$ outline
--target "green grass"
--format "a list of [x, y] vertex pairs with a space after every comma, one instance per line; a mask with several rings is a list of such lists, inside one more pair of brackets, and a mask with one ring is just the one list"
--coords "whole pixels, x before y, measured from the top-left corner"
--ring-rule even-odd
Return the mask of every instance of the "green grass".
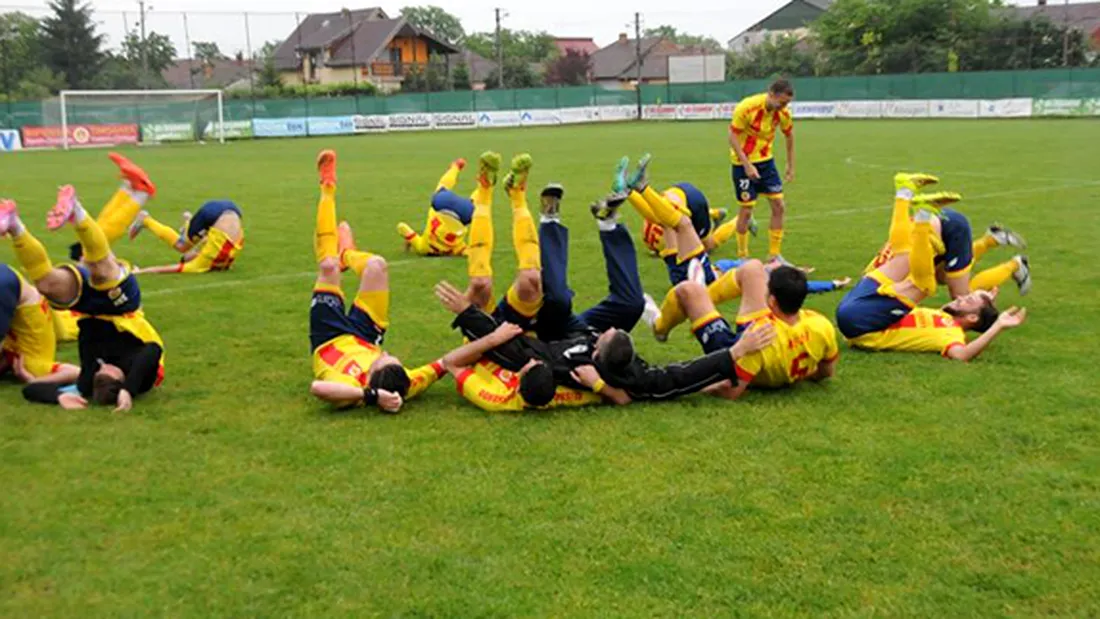
[[[14, 384], [0, 387], [0, 616], [872, 616], [1100, 615], [1100, 399], [1094, 363], [1100, 302], [1095, 256], [1100, 232], [1099, 123], [1083, 121], [835, 122], [802, 123], [798, 128], [799, 178], [788, 190], [791, 217], [784, 254], [827, 275], [856, 275], [885, 238], [894, 169], [918, 169], [943, 175], [945, 188], [961, 191], [976, 229], [998, 219], [1027, 235], [1036, 282], [1027, 325], [1004, 336], [970, 367], [929, 356], [844, 352], [836, 380], [724, 403], [697, 396], [673, 404], [577, 409], [522, 415], [488, 415], [458, 399], [449, 377], [395, 418], [366, 412], [338, 414], [310, 398], [307, 311], [311, 283], [316, 151], [329, 146], [340, 151], [340, 215], [355, 224], [361, 244], [390, 258], [394, 293], [388, 349], [409, 362], [428, 361], [459, 342], [430, 288], [438, 279], [465, 282], [464, 262], [404, 256], [393, 226], [403, 219], [419, 226], [435, 179], [450, 159], [490, 149], [534, 154], [533, 183], [563, 181], [574, 240], [571, 275], [580, 307], [597, 300], [606, 286], [596, 233], [584, 206], [607, 187], [608, 172], [618, 155], [654, 152], [654, 183], [693, 180], [717, 203], [731, 200], [722, 124], [649, 124], [375, 136], [133, 150], [161, 187], [151, 210], [169, 221], [208, 198], [232, 196], [246, 211], [247, 248], [232, 272], [198, 277], [144, 276], [145, 309], [168, 343], [168, 381], [125, 416], [101, 409], [73, 412], [24, 404]], [[114, 169], [101, 151], [20, 154], [0, 158], [0, 194], [17, 198], [27, 219], [59, 259], [72, 234], [46, 234], [41, 221], [59, 183], [74, 182], [89, 206], [103, 202], [115, 188]], [[698, 353], [683, 329], [661, 346], [639, 328], [640, 349], [650, 361], [677, 361]], [[505, 201], [498, 192], [496, 274], [500, 290], [513, 273]], [[115, 248], [140, 264], [171, 261], [171, 253], [150, 236]], [[667, 281], [659, 261], [643, 258], [643, 280], [651, 292], [663, 294]], [[839, 295], [814, 297], [809, 305], [831, 316]]]

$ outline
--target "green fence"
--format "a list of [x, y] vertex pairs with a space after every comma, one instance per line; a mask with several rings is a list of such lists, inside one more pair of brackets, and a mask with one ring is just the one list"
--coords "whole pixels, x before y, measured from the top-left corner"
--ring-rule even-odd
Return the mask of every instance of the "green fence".
[[[799, 78], [794, 81], [798, 101], [914, 99], [1100, 98], [1100, 69], [1053, 69], [1049, 70], [889, 75], [850, 77]], [[459, 112], [559, 108], [635, 104], [635, 91], [609, 90], [596, 86], [404, 94], [379, 97], [344, 97], [340, 98], [227, 100], [224, 113], [228, 120], [435, 112]], [[100, 99], [92, 103], [73, 102], [69, 111], [69, 123], [135, 122], [140, 123], [177, 122], [188, 119], [215, 120], [217, 111], [211, 101], [166, 102], [155, 99], [138, 104], [121, 101], [114, 105]], [[643, 104], [729, 102], [766, 89], [767, 80], [746, 80], [729, 82], [643, 86], [641, 90]], [[0, 103], [0, 127], [8, 128], [59, 123], [57, 100], [48, 101]]]

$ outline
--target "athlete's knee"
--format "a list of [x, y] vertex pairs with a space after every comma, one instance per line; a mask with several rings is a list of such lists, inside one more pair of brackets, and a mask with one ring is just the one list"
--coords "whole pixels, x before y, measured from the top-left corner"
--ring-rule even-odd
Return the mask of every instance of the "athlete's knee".
[[771, 208], [773, 215], [781, 215], [785, 214], [785, 202], [783, 198], [771, 198], [769, 200]]
[[318, 274], [320, 279], [328, 280], [333, 279], [338, 279], [340, 275], [340, 267], [339, 260], [335, 257], [324, 257], [318, 264]]
[[388, 263], [382, 256], [372, 255], [368, 260], [364, 269], [364, 277], [369, 274], [373, 277], [384, 276], [388, 276]]
[[484, 308], [488, 306], [492, 298], [493, 291], [492, 288], [492, 279], [484, 277], [471, 277], [469, 281], [469, 286], [467, 292], [468, 300], [473, 304], [478, 307]]
[[517, 274], [515, 285], [516, 293], [519, 298], [526, 302], [530, 302], [537, 301], [542, 295], [542, 290], [541, 271], [534, 269], [526, 269]]
[[709, 298], [706, 287], [699, 283], [691, 280], [686, 280], [675, 285], [674, 292], [682, 308], [686, 308], [695, 304], [702, 298]]
[[738, 280], [743, 286], [744, 282], [757, 280], [766, 281], [768, 277], [766, 270], [762, 262], [757, 259], [751, 259], [744, 262], [737, 270], [737, 276]]
[[77, 291], [77, 284], [76, 279], [71, 272], [61, 269], [54, 269], [44, 277], [35, 282], [35, 286], [42, 295], [55, 302], [62, 303], [68, 303], [76, 297]]

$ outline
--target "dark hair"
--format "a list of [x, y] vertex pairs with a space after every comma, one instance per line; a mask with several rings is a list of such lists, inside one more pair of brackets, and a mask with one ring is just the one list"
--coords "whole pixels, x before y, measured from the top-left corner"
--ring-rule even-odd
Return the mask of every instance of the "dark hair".
[[[968, 328], [979, 333], [984, 333], [995, 324], [999, 316], [999, 312], [992, 301], [988, 300], [976, 313], [976, 322]], [[974, 314], [964, 314], [956, 309], [949, 306], [944, 308], [945, 312], [957, 319], [965, 316], [969, 316]]]
[[769, 86], [769, 92], [774, 95], [783, 95], [783, 94], [794, 97], [794, 91], [793, 86], [790, 81], [784, 78], [778, 78]]
[[768, 284], [769, 294], [775, 298], [781, 312], [789, 315], [797, 313], [802, 307], [808, 292], [807, 278], [804, 272], [794, 267], [788, 266], [779, 266], [770, 273]]
[[611, 374], [619, 373], [635, 359], [635, 352], [633, 340], [627, 332], [622, 330], [617, 330], [599, 349], [596, 360], [601, 371], [606, 371]]
[[370, 383], [370, 387], [377, 390], [383, 390], [396, 393], [405, 399], [410, 387], [411, 382], [405, 370], [400, 364], [392, 363], [377, 369], [371, 374]]
[[69, 250], [70, 259], [74, 261], [81, 261], [83, 254], [83, 249], [82, 244], [78, 242], [70, 245]]
[[539, 407], [549, 405], [553, 400], [556, 389], [553, 372], [549, 365], [540, 362], [529, 369], [520, 379], [519, 392], [524, 401], [531, 406]]
[[105, 374], [96, 374], [93, 379], [93, 383], [92, 400], [96, 403], [103, 405], [113, 405], [117, 404], [119, 394], [123, 388], [123, 381]]

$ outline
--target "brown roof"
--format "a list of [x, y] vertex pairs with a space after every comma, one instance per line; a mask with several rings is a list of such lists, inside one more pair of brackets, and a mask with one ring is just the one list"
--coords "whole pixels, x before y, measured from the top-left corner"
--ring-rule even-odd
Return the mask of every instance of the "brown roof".
[[487, 81], [489, 77], [496, 69], [497, 63], [487, 59], [472, 51], [468, 50], [463, 50], [456, 54], [451, 55], [451, 60], [452, 67], [460, 61], [464, 61], [468, 68], [470, 76], [471, 83], [483, 83]]
[[208, 66], [197, 60], [183, 59], [177, 59], [162, 71], [162, 76], [171, 88], [181, 89], [198, 88], [222, 88], [240, 80], [248, 78], [251, 66], [251, 62], [228, 59], [218, 59]]
[[[636, 51], [635, 40], [620, 38], [619, 40], [591, 54], [593, 79], [598, 80], [621, 79], [632, 79], [636, 77]], [[642, 79], [668, 79], [668, 56], [679, 51], [678, 46], [659, 37], [643, 37], [641, 42], [642, 56]]]
[[565, 55], [567, 51], [572, 50], [579, 53], [586, 53], [590, 55], [599, 50], [599, 47], [592, 38], [555, 38], [554, 43], [561, 55]]
[[379, 6], [351, 11], [349, 15], [342, 12], [309, 14], [298, 25], [283, 41], [275, 52], [275, 67], [281, 70], [290, 70], [298, 67], [298, 60], [296, 51], [299, 47], [307, 49], [321, 48], [335, 40], [348, 35], [352, 25], [366, 21], [385, 20], [389, 18]]

